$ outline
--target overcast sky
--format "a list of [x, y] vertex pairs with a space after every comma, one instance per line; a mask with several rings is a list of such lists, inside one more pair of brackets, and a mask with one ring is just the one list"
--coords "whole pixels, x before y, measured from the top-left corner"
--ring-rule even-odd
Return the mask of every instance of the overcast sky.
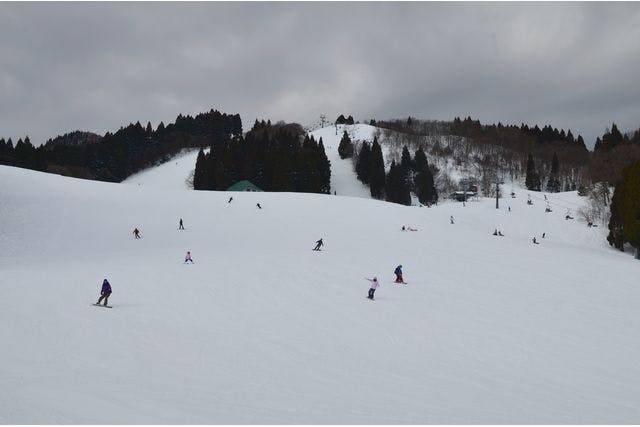
[[358, 120], [412, 117], [448, 120], [469, 115], [484, 122], [548, 124], [584, 135], [588, 147], [614, 120], [623, 131], [640, 128], [640, 3], [338, 3], [0, 3], [0, 137], [18, 138], [28, 134], [35, 144], [77, 128], [102, 133], [132, 122], [172, 122], [179, 113], [193, 114], [213, 108], [229, 113], [241, 113], [245, 132], [256, 118], [312, 123], [322, 112], [333, 120], [339, 113], [351, 114]]

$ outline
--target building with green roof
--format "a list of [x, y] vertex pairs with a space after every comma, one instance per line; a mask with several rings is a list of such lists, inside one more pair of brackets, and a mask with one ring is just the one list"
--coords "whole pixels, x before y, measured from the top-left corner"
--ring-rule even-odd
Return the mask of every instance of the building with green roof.
[[228, 188], [227, 189], [226, 191], [246, 191], [260, 192], [264, 191], [262, 190], [254, 184], [251, 182], [247, 180], [244, 180], [237, 182]]

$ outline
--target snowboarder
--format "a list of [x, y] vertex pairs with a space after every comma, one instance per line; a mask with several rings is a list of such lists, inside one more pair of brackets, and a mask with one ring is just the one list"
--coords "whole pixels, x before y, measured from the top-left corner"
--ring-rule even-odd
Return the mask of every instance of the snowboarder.
[[179, 220], [179, 230], [184, 230], [183, 221], [183, 220], [181, 217]]
[[454, 218], [451, 214], [450, 219], [451, 224], [454, 224]]
[[133, 233], [134, 237], [137, 239], [141, 238], [139, 234], [141, 232], [136, 228], [134, 228]]
[[402, 265], [398, 265], [394, 271], [394, 273], [396, 276], [396, 278], [395, 283], [402, 284], [407, 284], [403, 281], [402, 272]]
[[257, 203], [256, 205], [258, 209], [262, 209], [260, 203]]
[[233, 197], [230, 197], [228, 201], [228, 203], [231, 203], [233, 199]]
[[368, 299], [374, 300], [374, 294], [379, 284], [378, 280], [377, 282], [377, 277], [373, 277], [373, 279], [365, 278], [367, 280], [371, 282], [370, 288], [368, 292]]
[[101, 292], [101, 296], [100, 296], [98, 301], [97, 301], [96, 305], [100, 305], [100, 304], [104, 298], [104, 306], [108, 306], [108, 299], [112, 292], [111, 286], [110, 285], [107, 279], [105, 278], [102, 285]]
[[189, 260], [192, 264], [194, 261], [192, 259], [190, 252], [191, 251], [188, 251], [185, 257], [185, 262], [184, 260], [185, 265]]
[[322, 238], [317, 241], [316, 240], [316, 245], [314, 249], [312, 250], [320, 251], [321, 246], [323, 246], [323, 240]]

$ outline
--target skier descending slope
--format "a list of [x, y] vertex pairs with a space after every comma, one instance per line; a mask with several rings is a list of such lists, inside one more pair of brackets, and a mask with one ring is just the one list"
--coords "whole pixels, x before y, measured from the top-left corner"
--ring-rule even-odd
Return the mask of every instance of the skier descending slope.
[[371, 279], [369, 278], [364, 278], [367, 280], [371, 282], [370, 288], [368, 292], [368, 299], [374, 300], [374, 295], [375, 291], [379, 285], [379, 283], [376, 276]]
[[322, 238], [317, 241], [316, 240], [316, 245], [314, 249], [312, 250], [319, 251], [320, 251], [321, 246], [323, 246], [323, 240]]
[[189, 260], [192, 264], [194, 261], [192, 259], [190, 252], [191, 251], [188, 251], [185, 257], [185, 262], [184, 260], [185, 265]]
[[139, 234], [140, 233], [138, 229], [136, 227], [133, 231], [133, 234], [136, 239], [137, 239], [141, 238]]
[[183, 220], [181, 217], [179, 220], [179, 230], [184, 230], [183, 221]]
[[108, 308], [108, 299], [112, 292], [112, 290], [110, 284], [106, 278], [105, 278], [102, 285], [101, 291], [101, 295], [99, 299], [95, 305], [100, 305], [100, 304], [104, 298], [104, 306]]

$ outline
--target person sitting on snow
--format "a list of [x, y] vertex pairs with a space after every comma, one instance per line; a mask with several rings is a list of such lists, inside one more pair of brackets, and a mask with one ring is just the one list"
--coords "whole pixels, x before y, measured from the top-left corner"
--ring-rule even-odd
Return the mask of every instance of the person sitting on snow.
[[403, 281], [402, 272], [402, 265], [398, 265], [394, 271], [394, 273], [396, 276], [396, 278], [395, 283], [404, 284], [405, 282]]

